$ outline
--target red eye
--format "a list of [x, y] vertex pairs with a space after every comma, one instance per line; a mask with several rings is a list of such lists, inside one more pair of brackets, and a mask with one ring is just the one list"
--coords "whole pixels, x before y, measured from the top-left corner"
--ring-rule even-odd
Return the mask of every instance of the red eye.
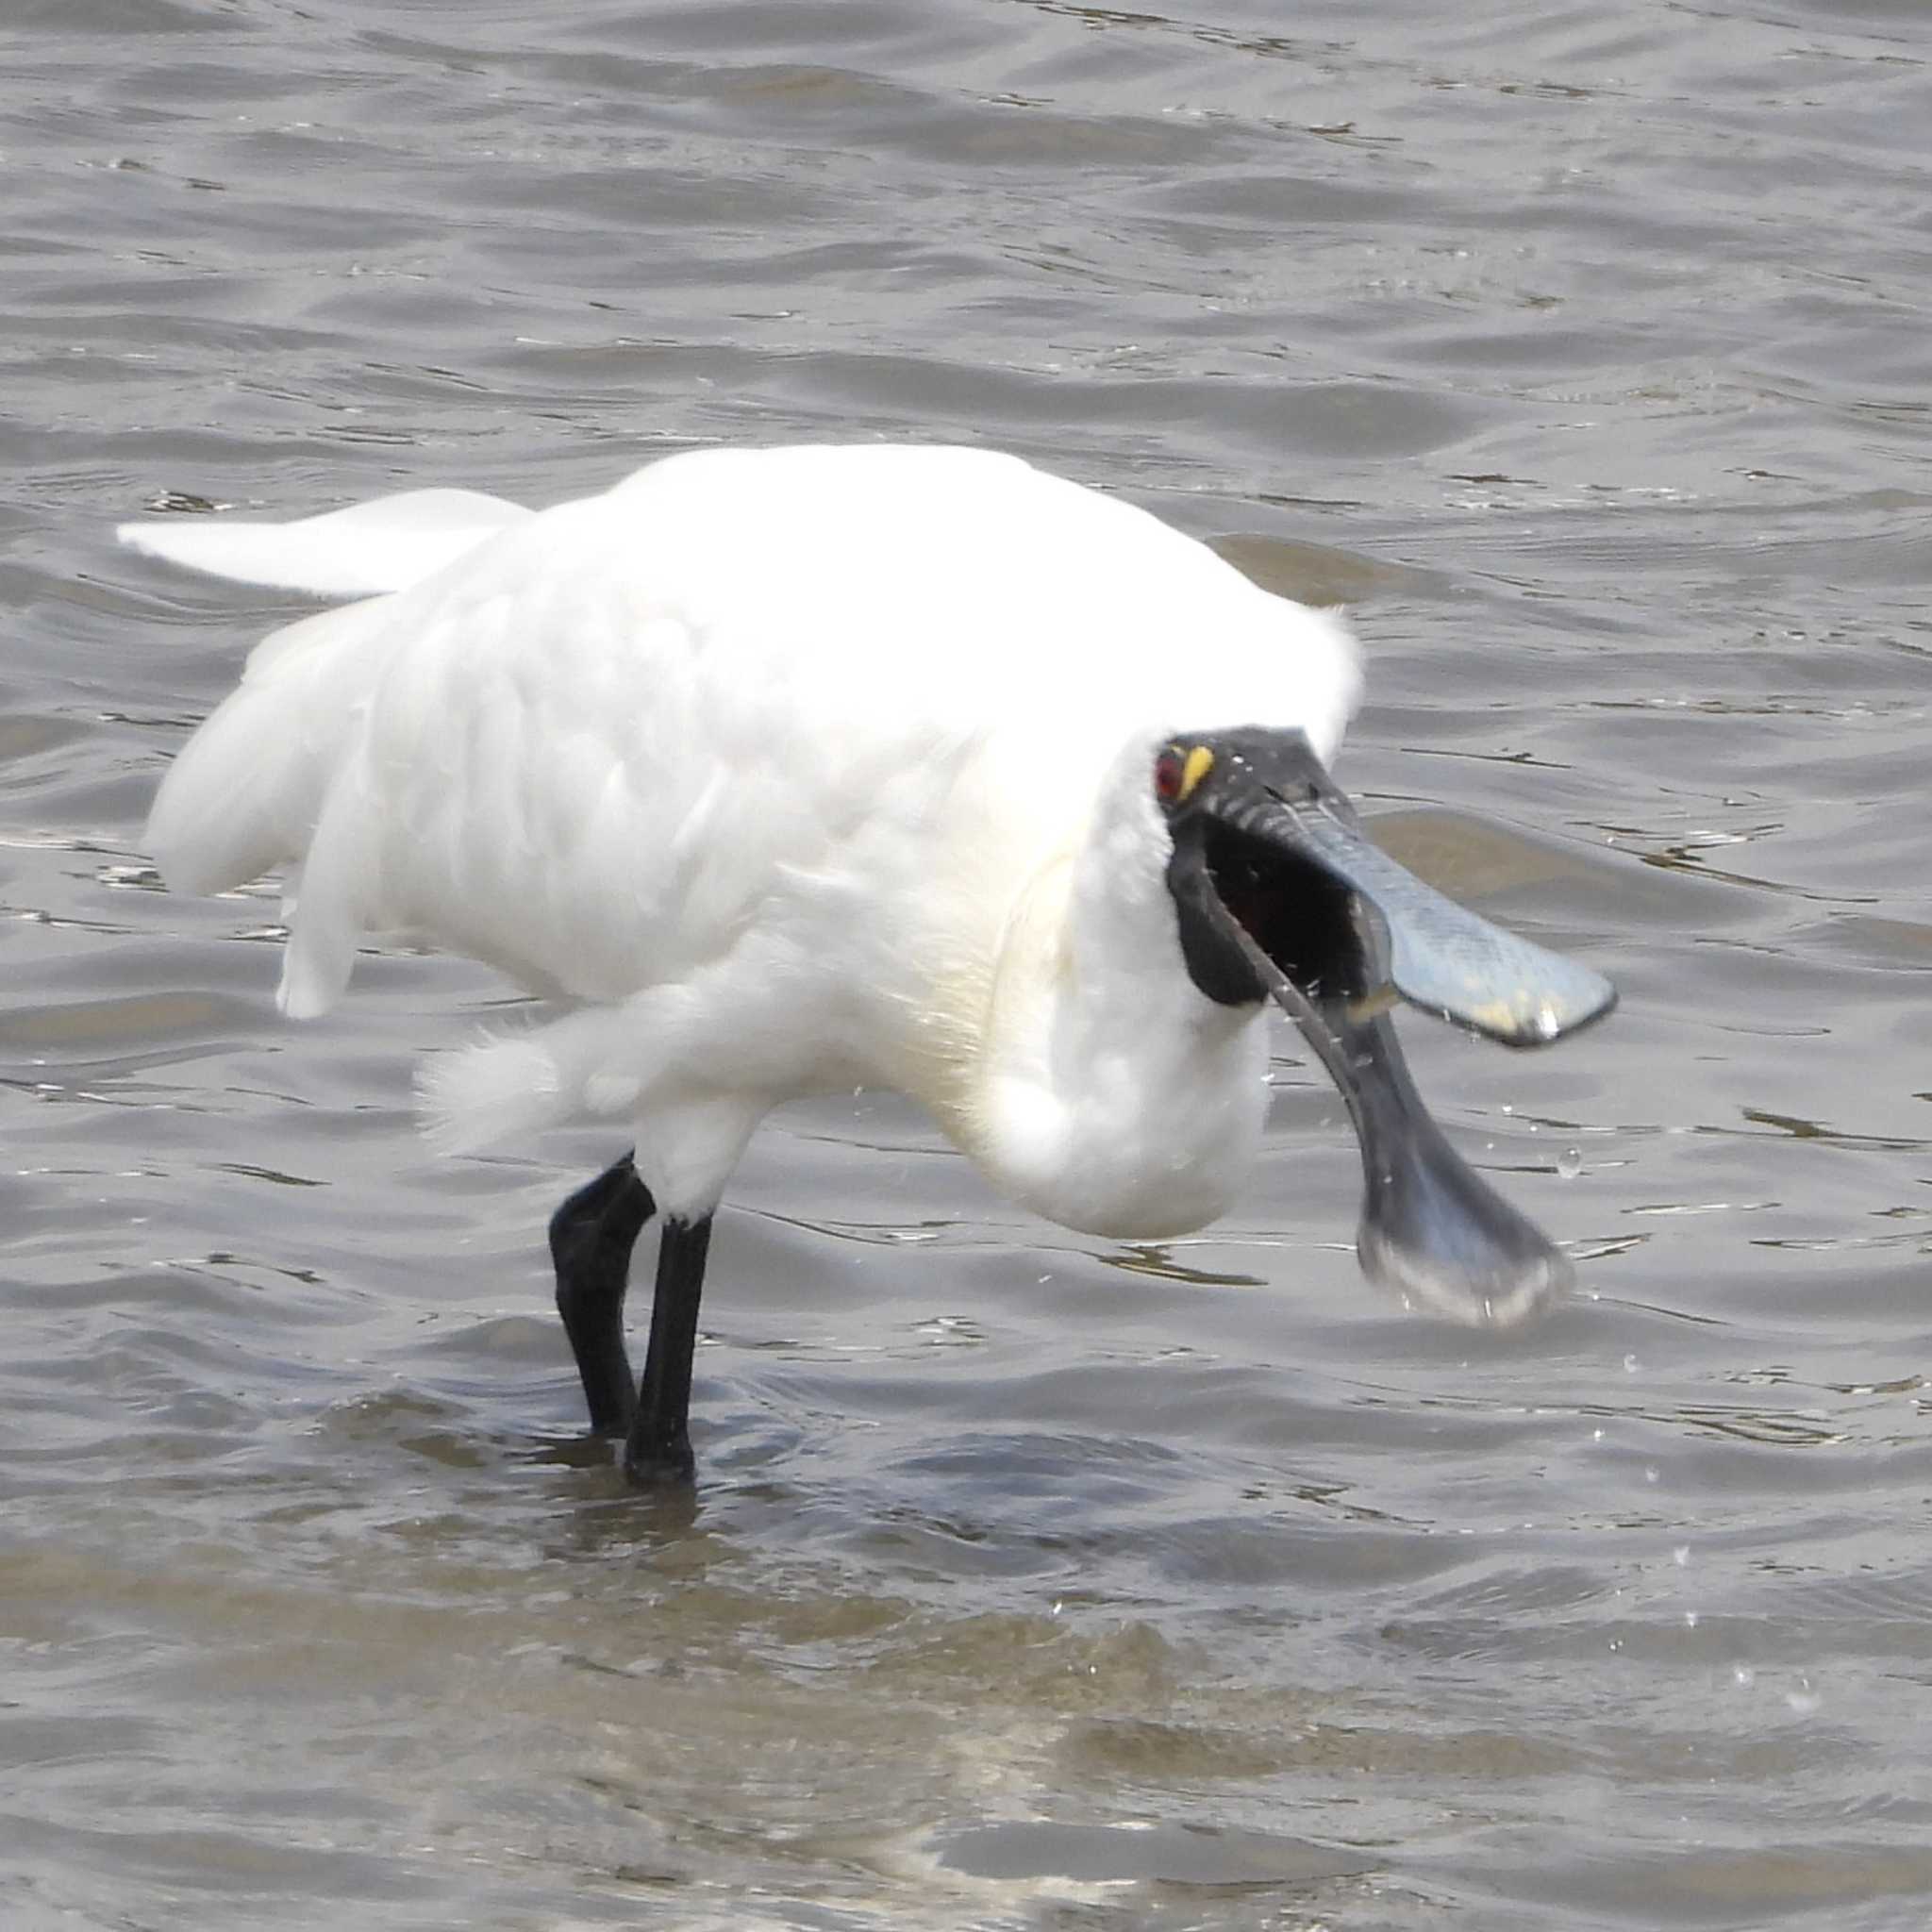
[[1169, 748], [1159, 754], [1155, 762], [1154, 784], [1157, 799], [1165, 804], [1173, 804], [1180, 797], [1185, 776], [1184, 761], [1176, 750]]

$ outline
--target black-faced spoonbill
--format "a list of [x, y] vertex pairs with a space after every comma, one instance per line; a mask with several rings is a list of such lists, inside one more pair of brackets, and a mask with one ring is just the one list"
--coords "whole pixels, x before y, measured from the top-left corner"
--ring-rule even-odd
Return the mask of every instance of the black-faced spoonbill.
[[[1284, 1005], [1345, 1096], [1365, 1163], [1361, 1266], [1439, 1312], [1500, 1326], [1524, 1319], [1565, 1285], [1564, 1257], [1455, 1155], [1416, 1096], [1386, 1010], [1399, 999], [1512, 1045], [1544, 1044], [1609, 1009], [1609, 983], [1443, 900], [1370, 843], [1326, 769], [1358, 693], [1355, 648], [1341, 621], [1264, 592], [1206, 547], [1141, 510], [986, 450], [875, 445], [691, 452], [651, 465], [605, 493], [537, 513], [467, 491], [417, 491], [279, 526], [183, 518], [125, 526], [138, 549], [235, 579], [354, 601], [277, 630], [175, 761], [155, 802], [147, 841], [171, 885], [211, 893], [290, 865], [281, 1007], [308, 1017], [337, 999], [364, 935], [392, 935], [478, 957], [554, 1006], [538, 1024], [431, 1060], [420, 1082], [432, 1133], [460, 1150], [570, 1119], [604, 1119], [635, 1148], [562, 1205], [550, 1225], [558, 1300], [597, 1430], [624, 1433], [625, 1468], [639, 1480], [688, 1480], [690, 1371], [713, 1211], [757, 1123], [788, 1098], [874, 1084], [919, 1100], [1000, 1190], [1054, 1221], [1103, 1236], [1149, 1241], [1201, 1227], [1228, 1207], [1257, 1158], [1266, 1097], [1266, 998]], [[631, 1246], [654, 1211], [663, 1222], [646, 1365], [634, 1382], [622, 1325]]]

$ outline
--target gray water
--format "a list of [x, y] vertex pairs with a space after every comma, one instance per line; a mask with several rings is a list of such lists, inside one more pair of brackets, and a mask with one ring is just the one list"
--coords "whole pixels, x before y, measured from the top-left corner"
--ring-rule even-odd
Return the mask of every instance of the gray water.
[[[1925, 803], [1932, 674], [1932, 18], [1921, 0], [1280, 5], [1208, 0], [1185, 15], [1024, 1], [8, 0], [0, 24], [6, 335], [0, 344], [1, 1200], [0, 1920], [8, 1928], [497, 1927], [1920, 1927], [1932, 1919], [1932, 882]], [[1491, 913], [1615, 974], [1624, 1005], [1591, 1034], [1527, 1058], [1408, 1024], [1418, 1075], [1451, 1137], [1576, 1257], [1578, 1294], [1530, 1334], [1494, 1341], [1410, 1318], [1360, 1282], [1350, 1248], [1359, 1177], [1340, 1104], [1286, 1032], [1268, 1158], [1239, 1211], [1194, 1241], [1124, 1250], [1054, 1230], [999, 1203], [913, 1110], [881, 1094], [787, 1111], [758, 1137], [719, 1223], [698, 1371], [696, 1499], [640, 1498], [586, 1439], [541, 1241], [551, 1207], [619, 1149], [578, 1132], [492, 1160], [437, 1161], [413, 1133], [409, 1069], [505, 997], [480, 968], [397, 953], [363, 958], [351, 1000], [305, 1028], [276, 1018], [275, 900], [163, 894], [138, 844], [157, 772], [288, 602], [168, 574], [110, 545], [116, 519], [195, 501], [289, 515], [431, 482], [553, 502], [691, 444], [875, 435], [996, 442], [1159, 510], [1278, 589], [1354, 607], [1373, 691], [1340, 768], [1398, 853]]]

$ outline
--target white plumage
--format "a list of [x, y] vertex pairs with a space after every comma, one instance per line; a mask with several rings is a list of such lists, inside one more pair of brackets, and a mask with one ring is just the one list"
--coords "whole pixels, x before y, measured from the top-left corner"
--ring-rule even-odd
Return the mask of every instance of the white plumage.
[[[398, 936], [478, 957], [575, 1013], [432, 1065], [423, 1086], [440, 1141], [470, 1149], [580, 1114], [637, 1126], [639, 1171], [667, 1210], [709, 1209], [758, 1118], [782, 1099], [864, 1083], [900, 1087], [925, 1103], [998, 1181], [1053, 1218], [1116, 1235], [1173, 1233], [1213, 1218], [1241, 1180], [1260, 1112], [1258, 1041], [1239, 1054], [1241, 1086], [1205, 1159], [1150, 1174], [1136, 1150], [1151, 1137], [1173, 1162], [1176, 1122], [1206, 1129], [1185, 1053], [1156, 1055], [1125, 996], [1187, 995], [1171, 929], [1079, 958], [1081, 1002], [1120, 1020], [1119, 1040], [1054, 1038], [1040, 997], [1082, 949], [1066, 918], [1102, 786], [1127, 779], [1138, 809], [1108, 824], [1110, 882], [1158, 872], [1158, 818], [1139, 777], [1175, 724], [1230, 721], [1300, 726], [1325, 758], [1357, 697], [1356, 658], [1341, 624], [1263, 592], [1208, 550], [1143, 512], [994, 453], [957, 448], [858, 446], [694, 452], [652, 464], [605, 494], [529, 515], [465, 495], [474, 521], [457, 543], [414, 493], [281, 527], [203, 523], [130, 525], [141, 547], [207, 570], [310, 588], [387, 586], [388, 592], [277, 631], [169, 772], [150, 818], [147, 842], [171, 884], [206, 893], [298, 864], [280, 1002], [296, 1018], [333, 1004], [364, 936]], [[1110, 1174], [1079, 1155], [1093, 1134], [1108, 1143]]]
[[[555, 1007], [538, 1024], [433, 1061], [421, 1081], [433, 1132], [458, 1149], [588, 1115], [635, 1139], [635, 1173], [671, 1226], [704, 1226], [758, 1119], [787, 1098], [868, 1083], [919, 1099], [999, 1187], [1060, 1223], [1122, 1238], [1169, 1236], [1212, 1220], [1241, 1189], [1257, 1149], [1265, 1092], [1261, 983], [1209, 998], [1183, 948], [1173, 879], [1174, 800], [1149, 782], [1158, 750], [1178, 731], [1256, 726], [1331, 758], [1359, 691], [1355, 648], [1341, 622], [1263, 592], [1210, 551], [1141, 510], [989, 451], [877, 445], [693, 452], [653, 464], [602, 494], [535, 513], [463, 491], [412, 492], [282, 526], [183, 519], [125, 527], [137, 548], [221, 575], [358, 600], [276, 631], [166, 774], [147, 839], [171, 884], [213, 892], [291, 867], [282, 1006], [297, 1018], [321, 1012], [341, 993], [365, 936], [397, 936], [480, 958]], [[599, 1376], [573, 1325], [594, 1418]]]

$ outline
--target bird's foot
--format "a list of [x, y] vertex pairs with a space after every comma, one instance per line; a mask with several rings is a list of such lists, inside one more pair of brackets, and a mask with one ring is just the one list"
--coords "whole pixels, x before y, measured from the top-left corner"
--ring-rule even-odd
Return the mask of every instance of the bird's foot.
[[688, 1438], [681, 1432], [674, 1441], [653, 1443], [627, 1442], [622, 1458], [625, 1476], [637, 1487], [655, 1490], [690, 1489], [695, 1483], [695, 1460]]

